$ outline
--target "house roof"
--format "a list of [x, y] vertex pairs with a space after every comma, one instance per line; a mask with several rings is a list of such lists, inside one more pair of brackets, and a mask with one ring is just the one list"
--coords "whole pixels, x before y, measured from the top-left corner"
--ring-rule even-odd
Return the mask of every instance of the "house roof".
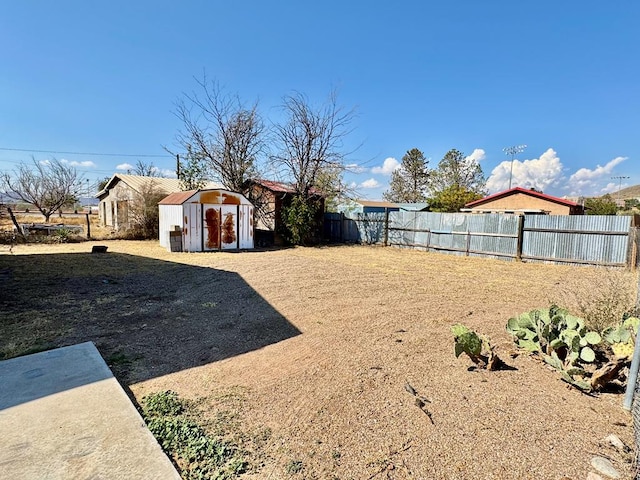
[[390, 208], [400, 208], [398, 204], [391, 202], [383, 201], [361, 200], [355, 200], [355, 204], [356, 202], [364, 207], [369, 207]]
[[478, 200], [473, 201], [466, 204], [465, 207], [471, 207], [471, 208], [480, 206], [488, 202], [516, 194], [523, 194], [542, 199], [555, 203], [571, 207], [580, 206], [576, 202], [538, 192], [537, 191], [520, 187], [514, 187], [514, 188], [490, 195]]
[[[180, 180], [176, 178], [153, 177], [136, 175], [132, 175], [116, 173], [109, 180], [103, 189], [95, 195], [99, 198], [104, 195], [109, 190], [119, 181], [126, 183], [130, 188], [139, 193], [151, 180], [158, 192], [168, 194], [174, 192], [179, 192], [181, 188]], [[214, 182], [210, 182], [206, 184], [205, 188], [222, 188], [221, 184]]]

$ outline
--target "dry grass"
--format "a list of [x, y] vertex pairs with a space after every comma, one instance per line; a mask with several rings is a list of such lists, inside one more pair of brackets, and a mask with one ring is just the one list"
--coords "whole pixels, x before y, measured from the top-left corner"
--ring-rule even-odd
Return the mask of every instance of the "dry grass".
[[[73, 215], [71, 214], [64, 214], [61, 216], [55, 214], [50, 217], [50, 224], [58, 224], [63, 223], [67, 225], [79, 225], [83, 226], [83, 235], [77, 237], [73, 240], [81, 240], [85, 238], [86, 234], [86, 218], [84, 214]], [[115, 238], [115, 233], [112, 228], [99, 225], [99, 219], [97, 213], [89, 215], [91, 231], [91, 238], [98, 240]], [[15, 213], [17, 223], [44, 223], [44, 217], [39, 214], [29, 213]], [[0, 234], [4, 232], [14, 232], [14, 226], [9, 216], [4, 212], [0, 219]]]
[[[458, 479], [585, 479], [594, 453], [612, 457], [618, 469], [631, 479], [629, 460], [600, 443], [611, 432], [632, 445], [631, 416], [621, 408], [621, 394], [607, 393], [591, 398], [562, 384], [556, 373], [528, 356], [509, 357], [512, 346], [503, 326], [511, 315], [547, 305], [572, 278], [586, 290], [599, 279], [602, 269], [515, 263], [375, 247], [302, 248], [248, 253], [170, 254], [153, 242], [113, 241], [106, 255], [86, 255], [92, 244], [18, 246], [14, 255], [0, 255], [0, 285], [3, 289], [0, 351], [9, 356], [32, 346], [35, 339], [52, 347], [91, 339], [138, 399], [152, 392], [169, 389], [198, 402], [212, 429], [221, 429], [249, 450], [253, 468], [246, 478], [373, 479], [393, 478]], [[461, 322], [492, 338], [503, 357], [518, 370], [494, 372], [468, 371], [469, 361], [454, 358], [450, 325]], [[433, 423], [403, 387], [407, 381], [426, 399]], [[637, 275], [623, 271], [624, 285], [636, 285]]]
[[636, 285], [630, 282], [628, 272], [618, 269], [609, 269], [603, 268], [598, 270], [598, 275], [586, 285], [579, 277], [571, 277], [558, 293], [558, 298], [552, 301], [570, 309], [580, 316], [584, 318], [589, 329], [601, 332], [608, 327], [618, 325], [623, 319], [625, 315], [635, 314], [636, 292]]

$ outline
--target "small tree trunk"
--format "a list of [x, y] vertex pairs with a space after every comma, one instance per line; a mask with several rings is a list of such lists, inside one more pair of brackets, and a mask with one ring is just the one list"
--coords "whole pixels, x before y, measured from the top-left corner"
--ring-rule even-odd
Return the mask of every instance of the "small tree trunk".
[[8, 212], [13, 223], [19, 235], [24, 239], [25, 237], [23, 232], [22, 231], [12, 210], [10, 207], [7, 207]]

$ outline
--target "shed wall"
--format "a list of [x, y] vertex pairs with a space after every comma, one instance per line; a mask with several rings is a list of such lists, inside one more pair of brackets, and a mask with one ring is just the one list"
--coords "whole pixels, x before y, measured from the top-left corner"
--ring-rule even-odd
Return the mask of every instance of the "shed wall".
[[173, 226], [178, 226], [182, 229], [184, 229], [184, 221], [183, 216], [184, 209], [182, 205], [159, 205], [159, 229], [160, 245], [168, 249], [170, 248], [169, 232], [174, 229]]

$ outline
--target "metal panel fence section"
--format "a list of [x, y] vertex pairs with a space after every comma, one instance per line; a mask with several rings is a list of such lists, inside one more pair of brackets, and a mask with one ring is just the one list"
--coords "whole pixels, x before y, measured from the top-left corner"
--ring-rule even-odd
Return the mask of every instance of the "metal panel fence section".
[[477, 215], [424, 212], [390, 212], [389, 217], [389, 225], [388, 244], [394, 246], [418, 248], [430, 251], [442, 251], [453, 254], [460, 255], [499, 257], [515, 257], [517, 249], [518, 227], [518, 217], [495, 214]]
[[522, 259], [533, 262], [552, 262], [575, 264], [584, 264], [621, 267], [629, 264], [630, 241], [634, 236], [630, 234], [632, 217], [628, 216], [539, 216], [526, 216], [523, 231], [523, 244]]
[[352, 214], [351, 218], [340, 213], [326, 213], [324, 217], [324, 234], [325, 238], [333, 242], [361, 243], [366, 244], [374, 244], [383, 243], [385, 231], [386, 217], [385, 213], [372, 213], [362, 214], [360, 213]]
[[350, 218], [342, 214], [325, 214], [325, 238], [334, 241], [380, 244], [460, 255], [478, 256], [507, 259], [520, 259], [531, 262], [547, 262], [563, 264], [635, 267], [638, 261], [638, 249], [640, 238], [630, 216], [546, 216], [542, 215], [520, 216], [497, 214], [470, 214], [398, 211], [389, 213], [357, 214]]

